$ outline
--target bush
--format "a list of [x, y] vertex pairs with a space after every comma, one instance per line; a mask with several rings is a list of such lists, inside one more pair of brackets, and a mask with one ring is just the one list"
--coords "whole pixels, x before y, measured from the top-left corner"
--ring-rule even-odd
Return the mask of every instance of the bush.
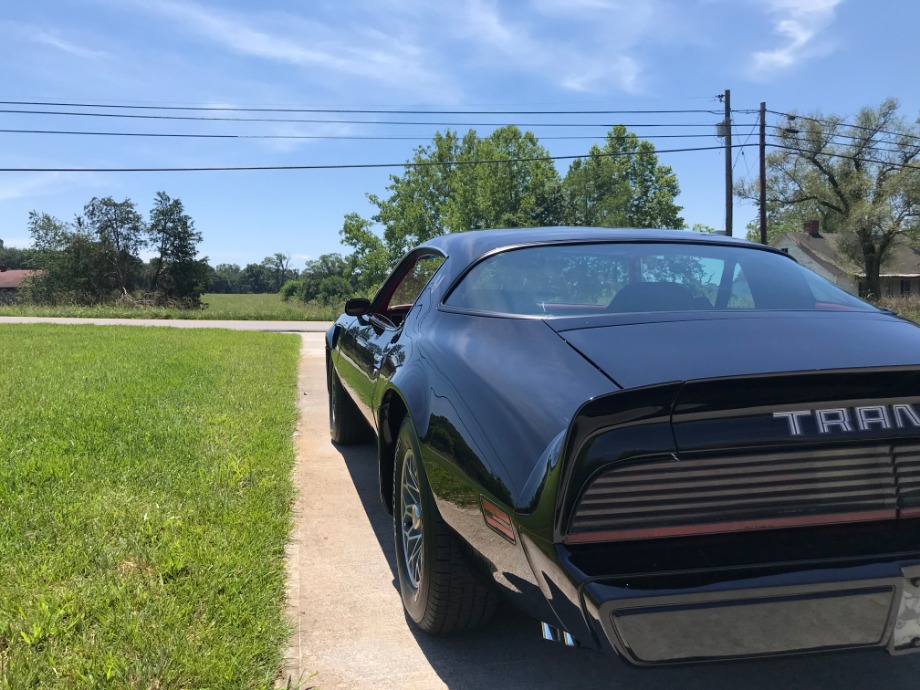
[[284, 283], [279, 292], [282, 300], [287, 301], [296, 296], [302, 291], [303, 281], [293, 280], [289, 280]]
[[350, 282], [345, 278], [341, 276], [330, 276], [322, 279], [320, 283], [317, 298], [322, 304], [327, 305], [339, 302], [343, 303], [353, 295], [354, 289]]

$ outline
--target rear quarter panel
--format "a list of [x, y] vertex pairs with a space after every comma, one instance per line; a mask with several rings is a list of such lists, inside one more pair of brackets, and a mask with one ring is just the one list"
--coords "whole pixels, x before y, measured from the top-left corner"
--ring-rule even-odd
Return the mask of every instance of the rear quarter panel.
[[573, 415], [585, 400], [617, 389], [611, 381], [565, 343], [540, 320], [485, 317], [421, 309], [418, 324], [407, 323], [406, 341], [400, 340], [407, 363], [396, 370], [388, 386], [396, 389], [406, 402], [420, 437], [424, 466], [442, 518], [486, 561], [486, 567], [499, 585], [524, 599], [524, 608], [549, 620], [553, 616], [533, 579], [533, 572], [521, 547], [521, 534], [514, 545], [486, 525], [479, 505], [483, 496], [513, 515], [521, 503], [530, 504], [525, 489], [544, 488], [541, 482], [529, 481], [534, 474], [545, 470], [545, 450], [567, 427]]

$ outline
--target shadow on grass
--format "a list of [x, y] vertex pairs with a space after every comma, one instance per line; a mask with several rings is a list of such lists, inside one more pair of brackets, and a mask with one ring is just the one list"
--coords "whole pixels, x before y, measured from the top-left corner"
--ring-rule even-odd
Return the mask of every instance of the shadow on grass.
[[[557, 688], [576, 689], [602, 688], [735, 689], [743, 686], [746, 690], [789, 688], [831, 689], [854, 688], [917, 689], [920, 675], [920, 655], [894, 658], [879, 650], [833, 653], [745, 662], [691, 665], [643, 669], [629, 667], [615, 659], [591, 650], [568, 648], [541, 640], [537, 622], [508, 605], [502, 605], [492, 624], [484, 630], [450, 637], [432, 637], [420, 632], [406, 622], [433, 669], [447, 686], [455, 689], [495, 687], [510, 688]], [[397, 588], [391, 519], [380, 502], [377, 484], [376, 448], [373, 444], [353, 447], [338, 446], [392, 575], [392, 586]]]

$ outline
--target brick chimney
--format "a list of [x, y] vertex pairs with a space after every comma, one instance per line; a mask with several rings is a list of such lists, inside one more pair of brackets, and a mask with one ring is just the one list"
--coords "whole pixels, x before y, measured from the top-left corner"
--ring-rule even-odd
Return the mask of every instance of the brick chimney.
[[819, 220], [808, 220], [803, 222], [803, 227], [804, 231], [814, 238], [820, 238], [821, 236], [819, 233]]

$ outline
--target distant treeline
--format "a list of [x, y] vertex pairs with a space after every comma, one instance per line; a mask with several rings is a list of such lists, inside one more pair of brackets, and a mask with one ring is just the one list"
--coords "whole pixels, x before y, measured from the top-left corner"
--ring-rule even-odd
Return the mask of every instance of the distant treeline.
[[[259, 263], [211, 265], [196, 253], [201, 237], [179, 201], [159, 191], [146, 222], [130, 200], [92, 199], [70, 224], [34, 211], [28, 220], [33, 249], [0, 248], [0, 265], [43, 270], [22, 294], [33, 302], [102, 303], [118, 299], [141, 299], [158, 303], [197, 305], [201, 293], [280, 293], [283, 299], [333, 304], [356, 294], [371, 296], [401, 256], [412, 247], [437, 235], [482, 228], [575, 225], [678, 228], [686, 226], [675, 201], [680, 189], [672, 168], [659, 164], [654, 146], [618, 124], [610, 129], [602, 145], [593, 145], [584, 157], [574, 159], [563, 177], [535, 135], [507, 125], [482, 138], [475, 131], [438, 133], [430, 145], [418, 147], [402, 175], [391, 175], [386, 195], [367, 194], [376, 212], [369, 218], [347, 213], [339, 233], [342, 244], [352, 249], [349, 255], [326, 254], [307, 262], [303, 270], [290, 267], [290, 257], [278, 252]], [[148, 262], [139, 258], [142, 251], [155, 255]]]
[[[121, 300], [161, 305], [197, 307], [204, 292], [235, 293], [278, 293], [285, 282], [299, 277], [299, 271], [290, 267], [290, 256], [278, 253], [242, 268], [234, 264], [210, 265], [206, 257], [199, 257], [197, 248], [202, 238], [180, 200], [158, 191], [147, 220], [140, 214], [132, 200], [115, 201], [112, 197], [93, 198], [71, 222], [65, 222], [46, 213], [31, 211], [27, 226], [33, 243], [31, 248], [6, 247], [0, 239], [0, 265], [12, 269], [34, 269], [38, 273], [23, 284], [18, 296], [21, 301], [37, 304], [106, 304]], [[147, 261], [141, 258], [141, 253], [153, 255]]]

